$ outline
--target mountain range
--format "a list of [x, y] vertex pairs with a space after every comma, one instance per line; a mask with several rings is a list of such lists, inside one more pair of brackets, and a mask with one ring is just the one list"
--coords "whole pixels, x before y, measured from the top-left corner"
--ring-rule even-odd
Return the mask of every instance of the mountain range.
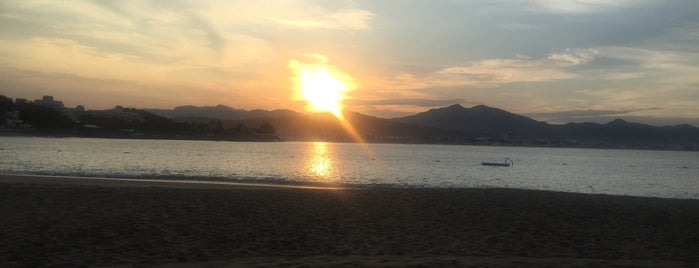
[[[699, 128], [687, 124], [661, 127], [629, 122], [617, 119], [605, 124], [593, 123], [585, 123], [551, 124], [496, 108], [480, 105], [469, 108], [457, 104], [430, 110], [410, 116], [388, 119], [375, 117], [353, 112], [345, 112], [346, 125], [327, 113], [308, 114], [295, 112], [290, 110], [241, 110], [222, 105], [214, 106], [182, 106], [169, 110], [146, 109], [145, 110], [176, 121], [193, 122], [205, 122], [209, 120], [221, 120], [225, 126], [258, 126], [264, 123], [270, 123], [275, 129], [282, 140], [313, 140], [350, 141], [359, 138], [366, 141], [381, 142], [450, 143], [468, 144], [584, 147], [662, 149], [699, 150]], [[348, 130], [347, 125], [352, 126], [353, 130]]]
[[184, 106], [178, 106], [171, 110], [165, 109], [143, 109], [149, 112], [168, 118], [209, 118], [225, 120], [242, 120], [252, 118], [275, 117], [281, 117], [292, 116], [296, 114], [294, 111], [281, 109], [277, 110], [269, 111], [257, 109], [249, 111], [241, 109], [235, 109], [224, 105], [210, 106], [199, 106], [188, 105]]

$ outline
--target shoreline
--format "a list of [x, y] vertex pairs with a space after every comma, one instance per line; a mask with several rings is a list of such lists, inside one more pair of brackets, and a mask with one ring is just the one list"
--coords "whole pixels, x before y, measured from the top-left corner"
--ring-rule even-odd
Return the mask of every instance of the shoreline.
[[[615, 146], [606, 146], [590, 144], [574, 146], [531, 144], [519, 144], [494, 142], [490, 143], [471, 143], [461, 142], [457, 143], [443, 142], [399, 142], [387, 141], [359, 142], [351, 140], [329, 140], [324, 142], [339, 143], [357, 143], [380, 144], [420, 145], [438, 145], [461, 146], [505, 147], [526, 148], [548, 148], [571, 149], [615, 150], [663, 151], [674, 152], [699, 152], [699, 147], [692, 145], [675, 146], [671, 147], [665, 146], [623, 146], [619, 145]], [[285, 142], [313, 142], [313, 139], [282, 139], [278, 138], [274, 139], [225, 139], [197, 138], [157, 136], [148, 137], [132, 136], [98, 136], [76, 135], [61, 135], [45, 133], [41, 134], [34, 134], [28, 133], [18, 134], [18, 132], [4, 131], [0, 131], [0, 137], [27, 137], [50, 138], [83, 138], [106, 139], [143, 140], [162, 140], [185, 141], [201, 141], [224, 142], [262, 142], [266, 143]]]
[[90, 266], [135, 265], [189, 267], [212, 266], [331, 266], [335, 265], [395, 267], [411, 265], [501, 267], [519, 266], [542, 267], [684, 267], [699, 264], [699, 200], [599, 195], [493, 188], [463, 189], [441, 188], [304, 188], [230, 184], [43, 177], [0, 175], [0, 236], [4, 242], [0, 246], [0, 266], [47, 266], [51, 265]]
[[497, 187], [432, 187], [418, 186], [374, 185], [330, 185], [282, 183], [258, 182], [245, 182], [206, 180], [176, 179], [168, 178], [159, 179], [137, 178], [99, 177], [94, 177], [59, 175], [15, 174], [0, 174], [0, 183], [66, 184], [73, 185], [111, 187], [133, 187], [146, 188], [151, 187], [193, 189], [248, 189], [252, 188], [267, 189], [304, 189], [327, 190], [371, 190], [392, 189], [396, 190], [403, 189], [436, 189], [447, 190], [451, 189], [458, 190], [479, 189], [527, 191], [535, 192], [599, 196], [660, 199], [677, 200], [688, 200], [699, 201], [699, 199], [655, 196], [625, 195], [602, 193], [572, 192], [536, 189]]
[[41, 184], [52, 184], [90, 186], [113, 187], [132, 187], [145, 188], [152, 187], [171, 188], [194, 189], [272, 189], [276, 188], [287, 189], [304, 189], [333, 190], [350, 189], [351, 187], [318, 186], [308, 185], [274, 184], [237, 182], [215, 181], [182, 180], [164, 179], [145, 179], [123, 178], [93, 177], [67, 176], [41, 175], [15, 174], [0, 174], [0, 183], [18, 183]]

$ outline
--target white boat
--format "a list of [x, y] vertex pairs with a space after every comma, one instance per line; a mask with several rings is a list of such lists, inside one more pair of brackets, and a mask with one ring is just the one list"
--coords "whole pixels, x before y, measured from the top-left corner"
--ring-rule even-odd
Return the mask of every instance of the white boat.
[[487, 166], [507, 166], [507, 167], [515, 165], [514, 164], [513, 162], [508, 156], [505, 160], [505, 162], [481, 162], [482, 165]]

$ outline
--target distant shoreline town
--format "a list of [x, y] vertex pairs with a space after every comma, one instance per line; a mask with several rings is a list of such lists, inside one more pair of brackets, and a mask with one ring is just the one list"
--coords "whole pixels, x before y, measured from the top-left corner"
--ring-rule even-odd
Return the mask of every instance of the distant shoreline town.
[[207, 122], [190, 123], [186, 122], [177, 122], [139, 109], [117, 106], [111, 109], [99, 110], [86, 110], [81, 104], [73, 108], [65, 107], [62, 101], [55, 100], [52, 96], [45, 96], [41, 99], [31, 101], [19, 98], [13, 101], [6, 97], [0, 95], [1, 101], [0, 110], [2, 114], [0, 130], [7, 135], [66, 136], [89, 137], [121, 138], [179, 139], [265, 141], [278, 140], [276, 132], [270, 124], [263, 124], [254, 128], [242, 126], [223, 128], [221, 120], [211, 120]]
[[50, 96], [31, 101], [23, 98], [14, 99], [0, 95], [0, 135], [117, 138], [140, 139], [169, 139], [235, 141], [314, 141], [392, 143], [460, 144], [469, 145], [593, 148], [647, 149], [658, 150], [699, 150], [699, 128], [687, 124], [660, 127], [628, 122], [618, 119], [605, 124], [591, 123], [571, 123], [559, 125], [551, 124], [483, 105], [466, 108], [457, 104], [420, 113], [402, 118], [384, 119], [353, 112], [345, 112], [345, 118], [354, 129], [350, 131], [330, 113], [300, 113], [289, 110], [241, 110], [222, 105], [214, 106], [182, 106], [171, 109], [141, 109], [119, 106], [103, 110], [87, 110], [81, 105], [71, 108]]

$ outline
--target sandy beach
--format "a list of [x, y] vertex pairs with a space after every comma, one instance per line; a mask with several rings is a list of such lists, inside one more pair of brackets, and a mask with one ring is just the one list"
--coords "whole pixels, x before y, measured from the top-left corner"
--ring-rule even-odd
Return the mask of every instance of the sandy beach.
[[1, 175], [0, 184], [0, 267], [49, 266], [78, 267], [82, 266], [239, 267], [314, 267], [318, 266], [371, 267], [513, 267], [693, 267], [699, 264], [699, 200], [685, 200], [597, 195], [506, 189], [438, 189], [426, 188], [318, 189], [267, 186], [69, 178], [59, 178]]

